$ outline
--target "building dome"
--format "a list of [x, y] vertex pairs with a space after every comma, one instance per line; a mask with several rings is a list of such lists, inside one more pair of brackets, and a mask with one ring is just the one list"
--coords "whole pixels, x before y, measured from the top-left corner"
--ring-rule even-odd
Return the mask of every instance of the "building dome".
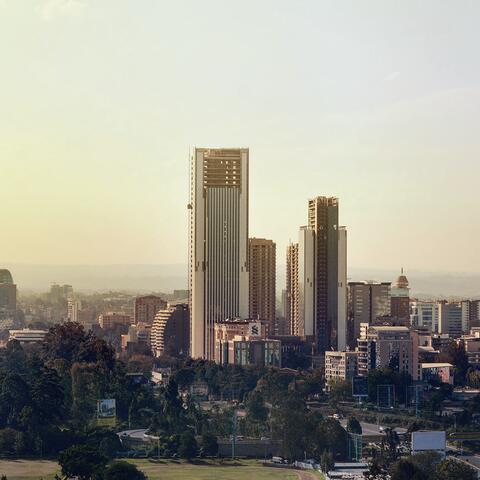
[[402, 267], [400, 276], [397, 279], [396, 284], [397, 288], [408, 288], [409, 286], [409, 282], [406, 276], [404, 274], [403, 269]]
[[11, 274], [9, 270], [5, 269], [0, 269], [0, 283], [13, 284], [13, 279]]

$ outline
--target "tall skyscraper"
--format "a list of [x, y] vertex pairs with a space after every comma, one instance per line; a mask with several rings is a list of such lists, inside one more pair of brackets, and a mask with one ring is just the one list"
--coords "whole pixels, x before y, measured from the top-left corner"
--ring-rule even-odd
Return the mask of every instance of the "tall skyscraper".
[[322, 353], [336, 345], [338, 329], [338, 256], [339, 228], [338, 224], [339, 212], [338, 198], [319, 196], [310, 200], [308, 204], [308, 227], [314, 231], [315, 237], [315, 329], [317, 349], [317, 353]]
[[190, 238], [190, 262], [189, 271], [191, 299], [191, 357], [214, 359], [214, 323], [230, 318], [237, 317], [247, 318], [249, 308], [248, 237], [248, 176], [249, 150], [245, 148], [222, 149], [195, 148], [191, 161]]
[[315, 318], [314, 314], [315, 296], [315, 234], [313, 230], [305, 226], [300, 228], [299, 234], [298, 253], [298, 317], [297, 322], [300, 335], [311, 337], [315, 336]]
[[289, 326], [289, 333], [292, 335], [301, 335], [298, 319], [298, 243], [291, 243], [287, 246], [286, 261], [286, 303], [285, 308], [287, 316], [286, 318]]
[[268, 322], [269, 331], [270, 335], [275, 333], [276, 294], [276, 244], [271, 240], [256, 238], [249, 238], [249, 316], [253, 319], [257, 318]]
[[348, 298], [347, 289], [348, 291], [347, 282], [347, 227], [341, 226], [338, 231], [338, 308], [337, 339], [337, 343], [336, 347], [339, 352], [345, 350], [347, 343], [347, 296]]
[[9, 270], [4, 269], [0, 269], [0, 330], [13, 327], [15, 323], [16, 315], [17, 289], [16, 285], [14, 284], [12, 276]]

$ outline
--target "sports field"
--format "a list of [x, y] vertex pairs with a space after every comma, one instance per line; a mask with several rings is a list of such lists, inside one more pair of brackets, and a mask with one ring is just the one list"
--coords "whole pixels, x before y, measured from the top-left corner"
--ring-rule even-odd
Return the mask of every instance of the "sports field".
[[[148, 475], [149, 480], [276, 480], [315, 480], [322, 477], [313, 473], [274, 468], [264, 467], [258, 462], [250, 460], [199, 460], [192, 463], [182, 461], [162, 460], [158, 461], [142, 460], [130, 460]], [[56, 462], [44, 460], [0, 460], [0, 475], [5, 474], [9, 480], [53, 480], [55, 473], [59, 473], [59, 468]]]

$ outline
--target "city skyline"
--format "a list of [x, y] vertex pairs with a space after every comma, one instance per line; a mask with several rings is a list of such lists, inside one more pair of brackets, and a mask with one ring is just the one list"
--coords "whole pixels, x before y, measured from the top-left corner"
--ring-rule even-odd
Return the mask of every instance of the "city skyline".
[[[160, 5], [146, 4], [139, 23], [132, 7], [109, 2], [5, 2], [0, 2], [0, 49], [5, 67], [0, 99], [5, 113], [0, 120], [0, 175], [9, 180], [0, 193], [2, 203], [9, 206], [2, 217], [2, 226], [10, 234], [0, 237], [0, 261], [6, 264], [21, 263], [71, 265], [186, 263], [188, 233], [185, 206], [188, 196], [188, 151], [190, 145], [227, 146], [244, 145], [250, 147], [250, 236], [272, 238], [281, 253], [296, 235], [296, 226], [305, 223], [304, 200], [320, 194], [342, 198], [342, 222], [349, 226], [349, 266], [451, 272], [477, 272], [480, 254], [473, 241], [480, 235], [476, 194], [478, 139], [475, 113], [480, 103], [480, 72], [474, 61], [478, 4], [465, 4], [462, 10], [432, 2], [385, 8], [381, 2], [371, 2], [366, 10], [354, 6], [333, 8], [328, 2], [308, 2], [293, 10], [284, 2], [262, 2], [251, 15], [253, 3], [230, 9], [216, 2], [173, 6], [166, 17]], [[202, 80], [192, 83], [190, 72], [202, 69]], [[228, 81], [214, 67], [221, 59]], [[206, 113], [211, 120], [200, 125], [197, 119]], [[192, 27], [202, 32], [194, 44]], [[234, 13], [239, 20], [233, 24], [225, 21]], [[249, 34], [244, 43], [243, 26]], [[225, 41], [215, 42], [220, 33]], [[179, 95], [168, 94], [176, 87]]]

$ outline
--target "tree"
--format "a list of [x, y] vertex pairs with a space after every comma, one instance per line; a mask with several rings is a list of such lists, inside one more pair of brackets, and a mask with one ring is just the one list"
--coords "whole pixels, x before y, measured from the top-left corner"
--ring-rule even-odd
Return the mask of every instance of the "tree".
[[180, 436], [180, 441], [178, 451], [179, 456], [183, 458], [190, 459], [196, 456], [197, 452], [197, 443], [194, 436], [191, 432], [187, 431]]
[[419, 467], [414, 464], [408, 459], [401, 459], [394, 463], [390, 471], [391, 476], [391, 480], [428, 480], [428, 478]]
[[338, 380], [330, 383], [329, 399], [331, 404], [337, 404], [338, 402], [350, 400], [352, 397], [352, 389], [351, 382], [346, 381], [342, 380]]
[[320, 463], [322, 471], [322, 472], [327, 473], [334, 468], [335, 464], [335, 461], [332, 453], [328, 451], [324, 451], [321, 456], [320, 459]]
[[347, 422], [347, 432], [361, 435], [362, 433], [362, 428], [360, 422], [353, 416], [349, 416]]
[[147, 478], [144, 473], [139, 470], [136, 466], [125, 461], [115, 461], [110, 464], [106, 469], [104, 475], [104, 480], [146, 480]]
[[437, 468], [436, 475], [437, 480], [477, 480], [477, 474], [475, 470], [469, 466], [456, 460], [446, 459], [439, 464]]
[[59, 462], [63, 475], [67, 477], [78, 477], [79, 480], [93, 480], [100, 479], [108, 459], [95, 448], [85, 445], [75, 445], [60, 453], [59, 458]]
[[201, 440], [201, 450], [203, 455], [208, 456], [216, 456], [218, 453], [218, 444], [217, 437], [211, 433], [207, 433], [202, 435]]

